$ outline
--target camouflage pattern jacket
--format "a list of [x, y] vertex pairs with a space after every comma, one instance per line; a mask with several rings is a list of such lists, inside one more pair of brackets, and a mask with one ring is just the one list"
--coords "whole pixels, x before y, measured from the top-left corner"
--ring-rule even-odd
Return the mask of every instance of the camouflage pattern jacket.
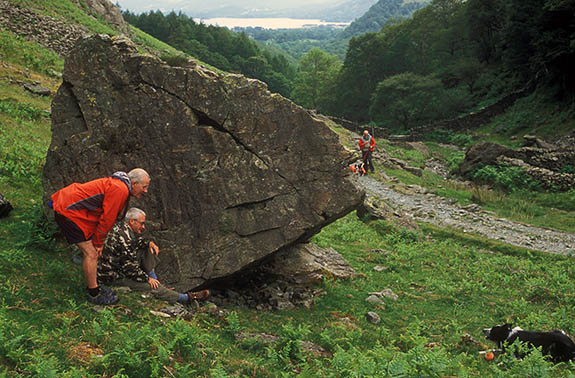
[[121, 221], [114, 225], [107, 238], [103, 250], [102, 255], [98, 260], [98, 280], [103, 283], [109, 283], [115, 280], [125, 278], [140, 282], [148, 282], [149, 275], [140, 267], [138, 256], [138, 250], [148, 248], [149, 241], [138, 235], [130, 228], [127, 222]]

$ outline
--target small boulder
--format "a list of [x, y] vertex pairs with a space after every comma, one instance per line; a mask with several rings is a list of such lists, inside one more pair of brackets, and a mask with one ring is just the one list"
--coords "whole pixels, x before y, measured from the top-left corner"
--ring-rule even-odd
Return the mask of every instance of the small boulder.
[[374, 304], [385, 304], [385, 303], [379, 296], [375, 295], [370, 295], [367, 299], [366, 297], [366, 302]]
[[377, 313], [373, 312], [368, 312], [366, 315], [366, 320], [371, 323], [374, 324], [378, 324], [381, 322], [381, 318], [380, 317]]
[[24, 84], [24, 88], [30, 92], [37, 95], [42, 96], [50, 96], [52, 91], [48, 88], [44, 87], [40, 85], [26, 84]]
[[261, 267], [264, 272], [282, 277], [287, 281], [296, 284], [310, 286], [321, 282], [325, 278], [350, 278], [355, 276], [356, 272], [351, 266], [337, 251], [332, 248], [322, 248], [312, 243], [305, 243], [296, 245], [283, 250], [271, 256], [267, 262], [263, 263]]
[[368, 293], [372, 296], [375, 296], [381, 298], [387, 298], [391, 299], [395, 301], [398, 300], [398, 295], [394, 293], [392, 289], [388, 288], [387, 288], [379, 292], [374, 292]]

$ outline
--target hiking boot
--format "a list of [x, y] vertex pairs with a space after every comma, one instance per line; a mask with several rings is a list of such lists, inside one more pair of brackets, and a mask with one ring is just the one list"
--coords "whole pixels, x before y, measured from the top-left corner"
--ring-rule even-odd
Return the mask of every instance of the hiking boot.
[[207, 299], [210, 295], [210, 291], [206, 289], [196, 292], [190, 291], [185, 294], [187, 294], [190, 301], [190, 302], [194, 300], [201, 301], [203, 301]]
[[116, 295], [105, 292], [101, 289], [98, 295], [94, 297], [88, 294], [87, 299], [90, 303], [103, 306], [112, 305], [118, 302], [120, 300], [119, 299]]
[[101, 292], [105, 294], [110, 296], [114, 296], [116, 295], [116, 291], [111, 288], [102, 286], [99, 286]]

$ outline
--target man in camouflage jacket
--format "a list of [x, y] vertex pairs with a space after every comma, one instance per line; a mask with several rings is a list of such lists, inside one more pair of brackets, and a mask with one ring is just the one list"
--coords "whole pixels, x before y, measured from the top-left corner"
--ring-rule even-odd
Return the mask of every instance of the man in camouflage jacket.
[[103, 251], [98, 263], [98, 281], [113, 286], [127, 286], [134, 290], [141, 291], [150, 291], [156, 298], [173, 303], [177, 302], [186, 303], [192, 300], [205, 300], [209, 295], [209, 290], [204, 290], [196, 292], [179, 293], [162, 285], [157, 278], [155, 269], [159, 261], [159, 247], [153, 242], [140, 236], [145, 227], [146, 214], [138, 208], [130, 208], [127, 212], [124, 220], [115, 224], [106, 240]]

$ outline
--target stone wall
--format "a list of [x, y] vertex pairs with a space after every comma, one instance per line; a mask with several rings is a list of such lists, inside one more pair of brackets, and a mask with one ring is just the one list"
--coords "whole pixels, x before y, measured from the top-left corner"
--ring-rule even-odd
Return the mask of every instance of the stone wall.
[[491, 121], [494, 117], [504, 113], [505, 110], [516, 102], [520, 98], [524, 97], [530, 93], [530, 88], [526, 88], [515, 92], [501, 99], [495, 103], [485, 107], [476, 112], [470, 113], [464, 116], [453, 119], [445, 120], [422, 126], [411, 129], [409, 137], [410, 140], [420, 140], [425, 135], [437, 129], [449, 130], [457, 132], [464, 132], [481, 126]]
[[72, 48], [77, 40], [89, 34], [88, 30], [81, 26], [68, 24], [52, 17], [40, 15], [30, 9], [11, 4], [10, 1], [0, 0], [0, 26], [11, 32], [36, 42], [45, 47], [54, 51], [60, 55], [65, 56]]

